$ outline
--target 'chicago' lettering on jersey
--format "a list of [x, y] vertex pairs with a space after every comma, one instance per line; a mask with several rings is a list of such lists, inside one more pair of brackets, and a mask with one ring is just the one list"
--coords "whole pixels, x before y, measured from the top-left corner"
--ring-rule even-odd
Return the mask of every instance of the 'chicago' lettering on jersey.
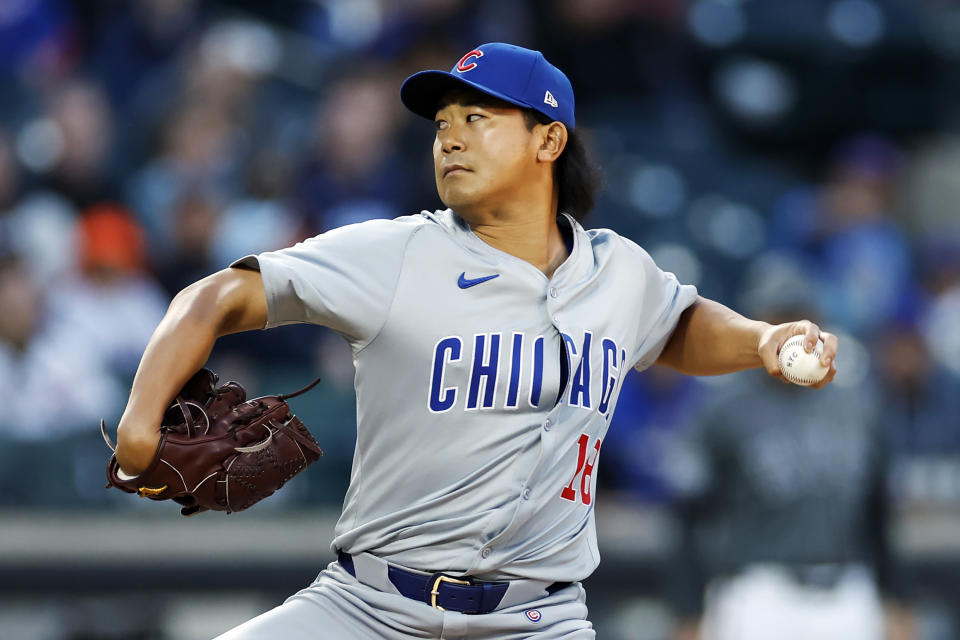
[[[465, 411], [490, 410], [499, 407], [509, 410], [520, 408], [521, 384], [524, 379], [524, 353], [530, 353], [527, 359], [529, 388], [526, 400], [530, 407], [539, 407], [542, 391], [545, 337], [541, 335], [531, 339], [521, 332], [515, 332], [505, 337], [499, 332], [480, 333], [467, 340], [459, 336], [447, 336], [438, 341], [433, 350], [428, 398], [428, 407], [431, 413], [443, 413], [453, 409], [461, 397], [467, 398], [462, 407]], [[592, 375], [591, 355], [594, 349], [593, 334], [586, 330], [579, 342], [567, 334], [561, 334], [569, 360], [567, 370], [573, 370], [566, 388], [566, 398], [571, 406], [592, 410], [595, 405], [599, 413], [609, 416], [624, 377], [626, 354], [613, 339], [605, 337], [599, 343], [601, 374], [599, 381]], [[463, 378], [456, 379], [449, 365], [463, 361], [465, 366], [457, 368], [466, 374]], [[497, 385], [501, 378], [507, 381], [505, 385]], [[465, 349], [472, 346], [472, 353], [465, 353]]]
[[[466, 410], [489, 409], [494, 408], [494, 396], [499, 370], [498, 369], [501, 333], [477, 334], [474, 340], [474, 353], [472, 371], [469, 388]], [[478, 401], [482, 393], [482, 403], [478, 408]], [[490, 346], [484, 347], [488, 337]]]

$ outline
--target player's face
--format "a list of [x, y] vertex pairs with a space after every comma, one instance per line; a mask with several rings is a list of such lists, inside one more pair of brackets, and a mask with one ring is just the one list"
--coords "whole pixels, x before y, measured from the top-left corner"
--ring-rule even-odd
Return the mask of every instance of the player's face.
[[433, 148], [436, 181], [439, 195], [444, 204], [463, 216], [484, 212], [495, 211], [503, 205], [522, 199], [524, 189], [529, 187], [531, 175], [537, 163], [537, 145], [534, 135], [528, 127], [521, 109], [475, 92], [459, 91], [450, 95], [435, 116], [436, 136]]

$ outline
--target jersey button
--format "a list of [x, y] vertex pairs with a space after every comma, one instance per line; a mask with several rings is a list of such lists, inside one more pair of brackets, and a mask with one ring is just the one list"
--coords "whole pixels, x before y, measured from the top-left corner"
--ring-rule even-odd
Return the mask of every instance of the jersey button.
[[547, 418], [544, 423], [543, 428], [544, 426], [544, 430], [549, 431], [552, 427], [552, 423], [551, 419]]
[[481, 553], [481, 557], [485, 559], [489, 557], [492, 551], [490, 548], [484, 548]]
[[549, 295], [553, 298], [557, 298], [559, 294], [558, 289], [555, 287], [551, 287], [549, 291]]
[[525, 488], [522, 493], [522, 496], [524, 500], [529, 500], [530, 496], [531, 493], [529, 488]]

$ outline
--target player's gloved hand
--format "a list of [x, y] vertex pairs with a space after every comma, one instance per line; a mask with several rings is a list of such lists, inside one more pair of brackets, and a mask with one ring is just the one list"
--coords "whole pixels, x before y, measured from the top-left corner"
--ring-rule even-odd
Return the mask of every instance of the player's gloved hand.
[[823, 379], [811, 386], [815, 388], [822, 388], [833, 380], [837, 372], [836, 363], [836, 358], [838, 347], [838, 340], [835, 335], [821, 330], [818, 325], [808, 320], [801, 320], [771, 326], [763, 332], [758, 344], [758, 353], [766, 370], [770, 375], [788, 383], [782, 374], [778, 357], [781, 348], [787, 340], [796, 335], [804, 335], [804, 349], [809, 353], [813, 352], [818, 339], [823, 341], [824, 346], [820, 360], [822, 365], [829, 368]]
[[[245, 389], [234, 381], [217, 387], [217, 375], [206, 369], [201, 369], [181, 389], [174, 404], [164, 413], [153, 456], [142, 472], [135, 475], [121, 469], [115, 452], [107, 463], [107, 485], [156, 500], [172, 499], [183, 506], [182, 515], [191, 515], [203, 510], [241, 511], [270, 495], [323, 454], [304, 424], [291, 412], [286, 400], [311, 388], [320, 380], [293, 394], [268, 396], [247, 400]], [[101, 420], [101, 431], [109, 447], [116, 450]]]

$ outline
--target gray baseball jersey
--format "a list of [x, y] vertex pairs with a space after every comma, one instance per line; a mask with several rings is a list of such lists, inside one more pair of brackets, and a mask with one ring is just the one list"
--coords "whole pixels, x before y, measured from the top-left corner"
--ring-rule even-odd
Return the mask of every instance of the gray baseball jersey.
[[593, 512], [596, 468], [601, 447], [624, 377], [631, 368], [642, 369], [655, 362], [682, 312], [696, 298], [696, 290], [659, 269], [640, 246], [608, 230], [586, 230], [566, 214], [557, 219], [572, 235], [571, 254], [550, 279], [531, 264], [487, 245], [451, 210], [345, 226], [280, 251], [249, 256], [234, 264], [260, 269], [269, 307], [268, 327], [304, 322], [326, 325], [343, 335], [352, 348], [356, 370], [358, 435], [351, 478], [332, 547], [354, 554], [367, 551], [408, 568], [456, 572], [488, 580], [523, 578], [548, 581], [575, 581], [587, 577], [599, 562]]

